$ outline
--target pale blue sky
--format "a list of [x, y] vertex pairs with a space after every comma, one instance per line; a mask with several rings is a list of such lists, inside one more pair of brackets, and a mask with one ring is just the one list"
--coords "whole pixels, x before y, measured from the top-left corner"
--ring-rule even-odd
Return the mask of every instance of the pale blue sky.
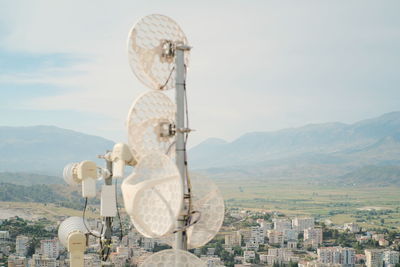
[[0, 2], [0, 125], [18, 126], [29, 125], [54, 125], [101, 136], [117, 141], [126, 141], [126, 132], [124, 122], [131, 103], [139, 93], [147, 90], [131, 72], [127, 62], [126, 39], [130, 28], [140, 17], [152, 13], [166, 14], [176, 20], [185, 31], [193, 48], [188, 79], [191, 126], [197, 130], [191, 137], [192, 145], [208, 137], [218, 137], [231, 140], [246, 132], [275, 130], [312, 123], [339, 121], [349, 123], [400, 109], [400, 0], [362, 0], [266, 1], [98, 1], [11, 0]]

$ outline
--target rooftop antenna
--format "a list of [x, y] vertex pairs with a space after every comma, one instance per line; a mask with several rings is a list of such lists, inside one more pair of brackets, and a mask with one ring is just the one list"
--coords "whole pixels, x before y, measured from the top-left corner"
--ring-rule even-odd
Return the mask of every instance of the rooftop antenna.
[[[128, 40], [128, 55], [130, 65], [134, 73], [141, 82], [152, 90], [159, 90], [176, 89], [175, 98], [176, 104], [175, 125], [170, 124], [167, 128], [171, 130], [169, 134], [175, 134], [175, 160], [182, 181], [183, 201], [182, 208], [177, 220], [177, 227], [175, 247], [177, 249], [187, 250], [187, 237], [185, 228], [189, 218], [189, 208], [188, 204], [190, 197], [190, 189], [187, 182], [187, 172], [186, 145], [187, 135], [190, 131], [185, 121], [186, 117], [186, 69], [188, 64], [190, 48], [187, 39], [185, 35], [177, 23], [167, 16], [156, 14], [144, 17], [138, 21], [131, 31]], [[158, 128], [164, 128], [161, 124]], [[132, 138], [137, 137], [132, 134]]]
[[172, 157], [175, 153], [174, 139], [175, 139], [173, 126], [175, 125], [176, 105], [172, 102], [170, 98], [163, 93], [158, 91], [147, 91], [138, 97], [133, 103], [129, 111], [126, 124], [128, 129], [128, 143], [134, 154], [136, 159], [138, 160], [145, 155], [150, 153], [157, 152], [167, 154]]
[[[103, 263], [105, 265], [111, 251], [112, 235], [112, 227], [113, 217], [117, 216], [118, 212], [116, 198], [116, 191], [113, 185], [113, 179], [124, 177], [124, 173], [125, 165], [135, 165], [136, 161], [128, 145], [121, 143], [117, 143], [111, 151], [107, 151], [105, 155], [97, 156], [106, 160], [106, 168], [102, 168], [92, 161], [84, 161], [77, 163], [68, 164], [64, 169], [63, 176], [66, 183], [72, 186], [82, 184], [82, 195], [85, 199], [85, 205], [82, 217], [72, 217], [66, 220], [71, 219], [75, 226], [81, 229], [86, 229], [85, 233], [92, 235], [99, 239], [101, 248], [100, 255]], [[103, 220], [103, 226], [101, 233], [95, 233], [90, 230], [84, 217], [87, 205], [88, 199], [96, 196], [96, 180], [104, 180], [101, 190], [101, 201], [100, 214]], [[73, 258], [74, 255], [71, 251], [71, 267], [81, 267], [80, 256]], [[64, 221], [59, 227], [59, 235], [66, 232]], [[83, 249], [83, 251], [79, 251], [82, 255], [87, 245], [79, 246], [75, 249]], [[80, 240], [82, 236], [77, 233], [73, 236]], [[66, 242], [66, 234], [64, 234], [62, 239]], [[79, 224], [78, 218], [82, 221]]]
[[58, 236], [60, 241], [67, 249], [70, 254], [70, 265], [74, 267], [84, 267], [84, 252], [86, 248], [87, 244], [87, 235], [90, 231], [88, 228], [86, 223], [83, 218], [79, 217], [69, 217], [60, 224], [58, 231]]
[[[195, 176], [191, 179], [188, 172], [186, 147], [188, 135], [191, 131], [188, 125], [188, 115], [186, 91], [186, 75], [190, 49], [185, 35], [176, 22], [163, 15], [154, 14], [142, 18], [131, 30], [128, 40], [128, 54], [130, 66], [139, 80], [152, 90], [144, 93], [135, 100], [129, 112], [127, 121], [129, 141], [128, 145], [121, 143], [116, 144], [111, 151], [99, 157], [106, 160], [106, 168], [101, 168], [91, 161], [69, 164], [64, 170], [64, 178], [69, 185], [82, 184], [83, 197], [87, 198], [96, 196], [96, 179], [104, 179], [101, 196], [101, 215], [103, 219], [103, 230], [97, 236], [87, 227], [84, 216], [74, 229], [82, 229], [75, 235], [82, 241], [82, 233], [94, 235], [100, 239], [102, 261], [106, 261], [110, 252], [112, 219], [118, 212], [115, 191], [112, 187], [113, 178], [124, 178], [126, 165], [135, 166], [134, 172], [125, 179], [121, 186], [126, 210], [137, 230], [146, 237], [155, 238], [162, 237], [173, 246], [174, 250], [165, 250], [157, 253], [147, 259], [142, 266], [152, 266], [161, 257], [168, 256], [168, 261], [157, 263], [157, 266], [206, 266], [203, 262], [185, 250], [202, 246], [211, 240], [217, 233], [222, 225], [224, 214], [224, 205], [222, 197], [216, 185], [206, 178]], [[175, 88], [175, 103], [161, 91]], [[59, 229], [63, 234], [63, 243], [72, 232], [65, 230], [62, 223]], [[80, 260], [73, 263], [71, 253], [71, 267], [80, 267]], [[86, 248], [80, 245], [79, 253]]]
[[175, 164], [169, 157], [164, 154], [158, 153], [152, 153], [142, 156], [135, 168], [135, 172], [126, 178], [121, 186], [122, 192], [124, 197], [125, 209], [130, 217], [132, 222], [140, 233], [146, 237], [155, 238], [171, 234], [176, 228], [176, 218], [180, 215], [182, 208], [183, 190], [181, 177]]
[[[186, 74], [191, 48], [184, 33], [177, 23], [170, 18], [163, 15], [155, 14], [141, 18], [131, 30], [128, 39], [128, 56], [130, 65], [137, 78], [146, 86], [152, 90], [144, 93], [135, 100], [129, 112], [127, 121], [129, 144], [138, 160], [135, 172], [121, 185], [126, 209], [137, 230], [147, 237], [163, 237], [165, 241], [178, 250], [185, 250], [202, 246], [209, 242], [218, 232], [223, 222], [224, 214], [224, 202], [219, 190], [213, 182], [203, 177], [195, 176], [190, 179], [188, 169], [186, 147], [188, 135], [191, 131], [188, 124], [188, 116], [186, 90]], [[154, 211], [158, 211], [163, 204], [165, 215], [163, 220], [164, 226], [160, 225], [157, 215], [149, 215]], [[175, 88], [175, 104], [161, 91]], [[181, 202], [168, 201], [167, 192], [175, 191], [174, 196], [179, 196]], [[145, 190], [153, 201], [146, 201]], [[175, 213], [176, 207], [180, 207], [180, 213]], [[176, 220], [175, 224], [170, 223], [172, 218]], [[182, 190], [177, 190], [176, 186], [180, 186]], [[173, 166], [170, 161], [176, 161]]]
[[[223, 223], [225, 210], [224, 201], [219, 189], [211, 180], [206, 177], [197, 175], [193, 175], [190, 179], [191, 187], [191, 212], [190, 220], [187, 227], [187, 234], [188, 240], [187, 245], [188, 249], [194, 249], [205, 245], [215, 237]], [[170, 245], [174, 245], [174, 239], [167, 235], [163, 240]]]

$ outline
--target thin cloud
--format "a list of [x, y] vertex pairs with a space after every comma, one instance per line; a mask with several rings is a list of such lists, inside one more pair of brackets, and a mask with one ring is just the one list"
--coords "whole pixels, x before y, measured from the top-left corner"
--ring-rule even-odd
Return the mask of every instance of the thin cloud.
[[0, 77], [0, 82], [51, 85], [61, 89], [56, 95], [40, 94], [20, 102], [21, 107], [50, 112], [54, 110], [70, 110], [87, 114], [95, 114], [99, 125], [108, 122], [92, 132], [116, 140], [125, 132], [123, 122], [133, 99], [141, 92], [147, 90], [132, 74], [127, 62], [126, 39], [129, 29], [138, 18], [149, 13], [162, 13], [173, 17], [182, 27], [187, 34], [193, 48], [188, 79], [188, 88], [192, 127], [197, 129], [190, 140], [194, 144], [210, 136], [216, 136], [231, 140], [248, 131], [274, 130], [308, 123], [332, 120], [350, 122], [400, 108], [398, 101], [399, 91], [394, 89], [399, 82], [396, 72], [400, 66], [400, 54], [397, 48], [400, 43], [400, 19], [397, 13], [400, 7], [397, 1], [378, 2], [374, 1], [303, 1], [298, 3], [254, 1], [251, 5], [243, 1], [197, 2], [169, 2], [157, 1], [138, 3], [127, 1], [112, 2], [106, 1], [59, 1], [40, 0], [8, 3], [0, 11], [0, 19], [4, 29], [0, 33], [2, 46], [13, 53], [52, 54], [61, 53], [85, 59], [67, 66], [36, 69], [27, 72], [3, 73]]

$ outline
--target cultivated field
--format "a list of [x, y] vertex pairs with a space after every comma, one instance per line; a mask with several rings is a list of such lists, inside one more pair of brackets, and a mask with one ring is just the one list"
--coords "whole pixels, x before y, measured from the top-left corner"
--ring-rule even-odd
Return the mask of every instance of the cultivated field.
[[[28, 220], [32, 220], [42, 218], [46, 218], [50, 220], [55, 221], [61, 217], [78, 216], [82, 216], [82, 211], [72, 209], [58, 206], [54, 204], [50, 204], [26, 202], [0, 202], [0, 219], [7, 219], [11, 217], [17, 216], [24, 219]], [[99, 217], [90, 211], [86, 211], [86, 217], [90, 218]]]
[[[238, 180], [222, 181], [216, 181], [223, 193], [227, 207], [242, 207], [253, 209], [272, 211], [278, 211], [286, 215], [312, 215], [324, 222], [329, 223], [342, 224], [348, 222], [356, 222], [361, 225], [370, 228], [387, 228], [400, 230], [400, 187], [367, 187], [330, 185], [298, 180], [294, 181], [285, 180], [263, 181], [244, 181]], [[18, 202], [0, 202], [0, 219], [5, 219], [14, 216], [18, 216], [25, 219], [36, 219], [45, 217], [51, 220], [56, 220], [63, 216], [82, 216], [82, 211], [63, 207], [53, 204]], [[99, 217], [98, 212], [92, 209], [98, 207], [98, 205], [90, 205], [86, 213], [87, 218]], [[123, 209], [121, 211], [123, 218], [125, 215]]]
[[244, 207], [265, 210], [279, 211], [288, 215], [312, 215], [323, 220], [330, 220], [334, 223], [342, 224], [348, 222], [356, 222], [369, 228], [378, 228], [382, 227], [400, 230], [400, 187], [370, 187], [319, 185], [309, 181], [242, 181], [227, 182], [221, 181], [217, 182], [224, 196], [228, 206]]

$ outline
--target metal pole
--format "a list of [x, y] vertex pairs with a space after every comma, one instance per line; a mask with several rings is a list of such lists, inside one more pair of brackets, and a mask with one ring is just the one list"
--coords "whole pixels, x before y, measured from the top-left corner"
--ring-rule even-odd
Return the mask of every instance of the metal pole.
[[[102, 258], [103, 261], [107, 260], [111, 249], [112, 235], [112, 217], [105, 217], [104, 220], [104, 229], [102, 234], [104, 239], [103, 245]], [[110, 177], [105, 179], [105, 184], [108, 185], [112, 185], [112, 176], [113, 178], [112, 172], [113, 162], [109, 160], [106, 159], [106, 167], [107, 169], [110, 173]]]
[[[185, 81], [185, 65], [184, 58], [185, 50], [189, 50], [190, 48], [186, 46], [176, 46], [175, 57], [176, 85], [176, 104], [177, 108], [176, 117], [176, 163], [182, 179], [183, 188], [184, 196], [186, 196], [187, 194], [186, 174], [185, 153], [184, 129], [185, 125], [185, 109], [184, 111], [185, 103], [185, 91], [184, 93], [185, 87], [184, 83]], [[178, 249], [187, 250], [187, 235], [185, 230], [181, 231], [180, 230], [176, 233], [175, 240], [175, 248]], [[185, 197], [184, 197], [183, 202], [183, 207], [177, 222], [178, 229], [183, 229], [186, 224], [188, 210]]]

